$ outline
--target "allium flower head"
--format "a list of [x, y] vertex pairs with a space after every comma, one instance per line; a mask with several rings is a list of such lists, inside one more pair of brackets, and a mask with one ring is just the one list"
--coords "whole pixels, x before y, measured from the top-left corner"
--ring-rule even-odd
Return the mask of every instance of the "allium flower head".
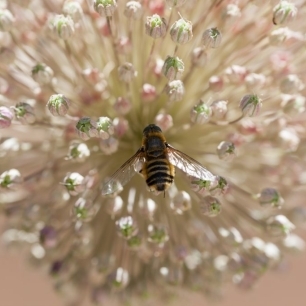
[[[7, 217], [7, 226], [2, 238], [6, 244], [27, 251], [31, 262], [47, 271], [57, 290], [66, 300], [67, 305], [80, 305], [84, 299], [98, 305], [110, 302], [144, 304], [144, 296], [155, 305], [166, 305], [170, 296], [180, 297], [182, 292], [196, 291], [209, 298], [220, 298], [228, 281], [244, 289], [251, 288], [263, 276], [263, 272], [277, 267], [287, 251], [297, 252], [306, 248], [303, 241], [293, 230], [306, 222], [305, 197], [306, 115], [305, 56], [306, 1], [281, 1], [275, 7], [275, 1], [246, 1], [146, 0], [140, 1], [116, 0], [37, 0], [33, 1], [2, 1], [0, 12], [0, 209]], [[163, 170], [170, 188], [158, 195], [148, 190], [148, 171], [154, 176]], [[160, 132], [165, 138], [162, 157], [149, 166], [147, 161], [155, 155]], [[142, 143], [144, 128], [154, 147], [150, 154], [145, 150], [147, 143]]]

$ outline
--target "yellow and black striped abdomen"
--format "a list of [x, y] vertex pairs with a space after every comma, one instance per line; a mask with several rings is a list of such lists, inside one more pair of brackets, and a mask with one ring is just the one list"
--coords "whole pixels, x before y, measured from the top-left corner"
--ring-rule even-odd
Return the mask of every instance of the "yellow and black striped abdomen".
[[168, 189], [172, 183], [175, 175], [175, 170], [174, 166], [170, 163], [165, 154], [163, 154], [157, 157], [152, 157], [147, 160], [144, 166], [143, 173], [146, 179], [146, 182], [150, 190], [163, 191]]

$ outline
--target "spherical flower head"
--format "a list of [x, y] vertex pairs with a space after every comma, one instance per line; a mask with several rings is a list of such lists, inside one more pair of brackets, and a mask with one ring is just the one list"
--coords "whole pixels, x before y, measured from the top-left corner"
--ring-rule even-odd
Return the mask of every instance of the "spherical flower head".
[[137, 73], [134, 68], [132, 64], [127, 62], [126, 62], [118, 68], [119, 79], [124, 82], [126, 83], [130, 83], [137, 75]]
[[292, 20], [297, 14], [297, 9], [294, 3], [283, 0], [280, 0], [279, 4], [276, 5], [273, 10], [273, 23], [276, 25], [287, 23], [287, 22]]
[[210, 28], [206, 30], [205, 30], [202, 36], [202, 41], [203, 45], [207, 48], [216, 48], [220, 46], [222, 38], [222, 34], [221, 33], [217, 28]]
[[129, 18], [135, 19], [139, 19], [142, 17], [143, 11], [141, 3], [140, 3], [136, 1], [128, 1], [126, 4], [124, 12], [124, 15]]
[[210, 106], [206, 104], [202, 101], [200, 101], [200, 103], [194, 106], [191, 111], [191, 116], [190, 118], [192, 123], [203, 124], [208, 123], [212, 114], [212, 110]]
[[146, 20], [145, 28], [146, 34], [150, 36], [155, 39], [164, 37], [166, 35], [167, 27], [166, 20], [162, 17], [156, 14], [152, 15], [154, 16], [148, 16]]
[[258, 115], [259, 112], [262, 106], [262, 101], [257, 95], [253, 94], [248, 94], [241, 98], [239, 106], [242, 111], [243, 115], [252, 117]]
[[63, 6], [63, 13], [70, 16], [73, 20], [74, 22], [78, 22], [83, 16], [83, 11], [82, 7], [80, 3], [76, 1], [66, 0]]
[[94, 3], [93, 3], [95, 11], [98, 12], [101, 16], [112, 17], [117, 8], [117, 5], [116, 0], [94, 0]]
[[183, 5], [186, 1], [187, 0], [166, 0], [166, 3], [171, 7], [179, 7]]
[[20, 172], [16, 169], [10, 169], [10, 170], [3, 172], [0, 176], [0, 187], [5, 188], [12, 188], [16, 186], [17, 184], [21, 184], [22, 182], [22, 178]]
[[33, 79], [41, 85], [49, 84], [51, 81], [53, 77], [54, 73], [52, 69], [48, 66], [42, 63], [37, 63], [32, 69], [32, 75]]
[[70, 38], [74, 33], [75, 29], [74, 28], [74, 23], [71, 17], [69, 16], [60, 15], [56, 15], [52, 20], [51, 22], [51, 26], [53, 30], [54, 33], [60, 38], [64, 40], [66, 40]]
[[279, 208], [283, 205], [284, 201], [277, 190], [273, 188], [264, 188], [257, 196], [259, 202], [261, 206], [269, 206]]
[[76, 129], [78, 134], [81, 139], [86, 140], [90, 139], [92, 137], [98, 137], [99, 133], [97, 129], [97, 122], [88, 117], [83, 117], [78, 121], [76, 125]]
[[48, 109], [53, 116], [65, 116], [68, 112], [70, 104], [70, 100], [66, 98], [63, 94], [54, 94], [53, 96], [52, 94], [47, 103], [47, 105]]
[[185, 91], [184, 86], [182, 81], [179, 80], [175, 80], [168, 83], [165, 89], [165, 91], [169, 98], [169, 102], [176, 102], [181, 101], [184, 95]]
[[13, 112], [8, 108], [4, 106], [0, 106], [0, 129], [8, 128], [10, 126], [14, 116]]
[[102, 139], [107, 139], [112, 135], [114, 134], [114, 129], [112, 121], [107, 117], [99, 117], [96, 124], [96, 129], [97, 129], [99, 133], [99, 137]]
[[36, 118], [35, 117], [34, 109], [29, 103], [23, 102], [19, 102], [21, 103], [17, 103], [15, 107], [13, 108], [14, 110], [16, 119], [19, 121], [23, 124], [30, 124], [34, 123]]
[[193, 36], [192, 29], [192, 23], [189, 21], [185, 20], [181, 18], [182, 19], [177, 20], [171, 27], [170, 30], [170, 34], [171, 38], [175, 43], [180, 44], [185, 44], [190, 41]]
[[184, 64], [182, 60], [177, 57], [174, 57], [168, 56], [165, 61], [162, 68], [162, 72], [166, 78], [170, 81], [176, 80], [181, 78], [182, 74], [184, 71]]
[[9, 10], [5, 9], [0, 9], [0, 32], [7, 32], [11, 30], [14, 24], [15, 19], [11, 12]]

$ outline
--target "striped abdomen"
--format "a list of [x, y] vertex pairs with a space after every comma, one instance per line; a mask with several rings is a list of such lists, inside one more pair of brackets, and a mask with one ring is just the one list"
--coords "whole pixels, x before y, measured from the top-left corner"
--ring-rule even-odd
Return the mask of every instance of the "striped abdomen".
[[175, 174], [175, 170], [174, 166], [170, 163], [165, 154], [163, 154], [157, 157], [152, 157], [148, 158], [144, 166], [144, 174], [146, 178], [146, 182], [150, 190], [163, 191], [169, 188], [173, 181]]

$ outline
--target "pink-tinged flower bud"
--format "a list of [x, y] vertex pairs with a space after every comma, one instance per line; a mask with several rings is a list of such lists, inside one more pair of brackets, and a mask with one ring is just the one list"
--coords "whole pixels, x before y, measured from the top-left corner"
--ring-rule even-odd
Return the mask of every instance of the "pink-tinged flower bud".
[[200, 67], [204, 67], [206, 65], [207, 61], [207, 56], [208, 58], [206, 51], [205, 52], [205, 47], [198, 47], [194, 49], [191, 54], [191, 59], [193, 64]]
[[146, 34], [154, 38], [155, 39], [159, 38], [164, 37], [167, 31], [167, 27], [166, 20], [158, 15], [156, 14], [155, 14], [152, 16], [147, 17], [146, 23], [145, 26]]
[[155, 86], [146, 83], [142, 86], [142, 90], [141, 94], [142, 100], [146, 101], [144, 102], [149, 102], [154, 101], [154, 100], [156, 97], [156, 90]]
[[122, 81], [126, 83], [130, 83], [137, 75], [137, 73], [134, 68], [132, 64], [127, 62], [118, 67], [119, 79]]
[[115, 102], [114, 104], [114, 108], [118, 114], [122, 115], [126, 115], [131, 110], [132, 106], [132, 105], [129, 99], [122, 97], [118, 97]]
[[210, 107], [212, 111], [212, 116], [217, 119], [223, 119], [227, 112], [227, 107], [228, 101], [222, 100], [217, 100], [212, 103]]
[[76, 196], [85, 190], [84, 177], [78, 173], [76, 172], [72, 172], [74, 173], [68, 173], [64, 179], [63, 182], [63, 184], [66, 188], [70, 195]]
[[225, 178], [221, 177], [222, 176], [217, 176], [215, 180], [216, 181], [213, 181], [210, 187], [209, 191], [212, 196], [220, 196], [226, 194], [226, 193], [229, 189], [229, 185]]
[[183, 5], [186, 1], [187, 0], [166, 0], [166, 3], [171, 7], [178, 7]]
[[182, 81], [178, 80], [174, 80], [174, 81], [168, 83], [165, 89], [165, 91], [169, 98], [169, 102], [176, 102], [181, 101], [184, 95], [185, 91], [184, 86]]
[[116, 0], [94, 0], [94, 3], [93, 3], [95, 11], [102, 16], [109, 17], [113, 16], [114, 13], [117, 8], [117, 5]]
[[224, 83], [222, 77], [218, 76], [214, 76], [216, 75], [209, 77], [209, 87], [212, 91], [217, 92], [219, 92], [223, 90], [223, 87]]
[[181, 214], [191, 208], [191, 198], [189, 194], [185, 191], [179, 191], [174, 197], [172, 201], [171, 202], [170, 206], [176, 213]]
[[273, 23], [276, 25], [283, 24], [288, 22], [292, 20], [297, 14], [297, 9], [294, 3], [283, 0], [280, 0], [279, 4], [276, 5], [273, 10]]
[[127, 120], [121, 117], [117, 117], [119, 118], [114, 118], [113, 120], [114, 132], [115, 136], [119, 138], [123, 136], [127, 131], [129, 127], [129, 124]]
[[98, 130], [99, 134], [99, 138], [104, 139], [104, 140], [109, 138], [110, 136], [114, 134], [114, 129], [112, 121], [107, 117], [99, 117], [99, 118], [96, 123], [96, 129]]
[[120, 236], [126, 239], [130, 239], [130, 238], [138, 233], [138, 227], [135, 221], [131, 216], [126, 216], [128, 217], [122, 217], [118, 220], [116, 222], [117, 231]]
[[81, 143], [78, 141], [72, 141], [69, 147], [67, 156], [66, 157], [67, 161], [68, 160], [72, 159], [78, 161], [83, 161], [88, 157], [90, 156], [90, 151], [88, 147], [85, 143]]
[[240, 17], [241, 16], [241, 12], [239, 7], [235, 4], [233, 3], [231, 3], [227, 5], [226, 6], [222, 13], [223, 18], [230, 19], [234, 20]]
[[0, 187], [5, 188], [12, 188], [16, 186], [17, 184], [21, 184], [23, 180], [20, 173], [17, 169], [10, 169], [10, 170], [3, 172], [0, 176]]
[[216, 28], [212, 28], [205, 30], [202, 36], [202, 42], [206, 48], [216, 48], [220, 46], [222, 38], [221, 32]]
[[279, 137], [281, 141], [281, 145], [286, 151], [293, 152], [297, 150], [301, 140], [299, 136], [296, 131], [292, 128], [288, 127], [286, 127], [279, 132]]
[[65, 116], [68, 112], [70, 104], [70, 101], [62, 94], [53, 94], [49, 99], [47, 103], [47, 106], [50, 112], [53, 116]]
[[277, 190], [273, 188], [266, 188], [262, 190], [261, 191], [257, 196], [257, 198], [261, 206], [267, 206], [279, 208], [282, 206], [284, 201]]
[[15, 21], [15, 19], [9, 10], [5, 9], [0, 9], [0, 32], [7, 32], [11, 30]]
[[170, 31], [170, 35], [172, 40], [176, 43], [180, 44], [184, 44], [190, 41], [193, 36], [192, 29], [192, 23], [189, 21], [183, 19], [179, 19], [171, 26]]
[[262, 106], [262, 101], [257, 95], [251, 94], [247, 94], [249, 95], [245, 95], [240, 101], [240, 105], [239, 103], [240, 108], [242, 111], [243, 115], [252, 117], [253, 116], [257, 116]]
[[148, 225], [148, 241], [155, 244], [162, 245], [169, 240], [169, 238], [168, 231], [164, 225], [160, 224], [152, 224]]
[[161, 131], [165, 131], [167, 130], [173, 126], [173, 119], [171, 115], [162, 113], [156, 116], [154, 121], [156, 125], [157, 125], [163, 130]]
[[221, 205], [220, 201], [216, 198], [211, 196], [206, 196], [200, 200], [200, 207], [201, 213], [209, 217], [215, 217], [220, 214], [221, 210]]
[[236, 154], [235, 149], [235, 145], [231, 142], [223, 141], [218, 145], [217, 150], [217, 152], [219, 159], [227, 161], [232, 161]]
[[261, 127], [256, 123], [254, 121], [247, 117], [245, 117], [239, 121], [239, 124], [238, 129], [241, 134], [245, 135], [249, 135], [256, 134], [260, 132], [261, 132]]
[[160, 77], [162, 74], [162, 70], [164, 63], [165, 62], [161, 59], [159, 58], [157, 59], [156, 59], [154, 67], [154, 74], [156, 77]]
[[184, 71], [184, 64], [182, 60], [177, 57], [174, 57], [168, 56], [165, 61], [162, 70], [162, 72], [166, 78], [170, 81], [177, 80], [181, 78], [182, 74]]
[[39, 63], [32, 68], [32, 76], [33, 78], [38, 84], [43, 85], [48, 84], [50, 83], [52, 79], [54, 74], [52, 69], [46, 65], [42, 63]]
[[225, 74], [229, 81], [234, 84], [241, 84], [244, 80], [247, 74], [247, 69], [244, 67], [237, 65], [232, 65], [225, 70]]
[[86, 140], [90, 139], [92, 137], [99, 137], [99, 133], [97, 129], [97, 124], [95, 121], [88, 117], [84, 117], [80, 119], [76, 125], [76, 129], [78, 134], [81, 139]]
[[203, 124], [208, 123], [212, 114], [212, 110], [211, 107], [206, 104], [202, 101], [200, 101], [200, 103], [194, 106], [191, 111], [190, 115], [190, 119], [192, 123]]
[[139, 19], [142, 17], [143, 11], [141, 3], [140, 3], [136, 1], [128, 1], [126, 4], [125, 10], [124, 11], [124, 15], [129, 18], [135, 19]]
[[8, 128], [10, 126], [14, 116], [13, 112], [8, 108], [4, 106], [0, 106], [0, 129]]
[[115, 138], [112, 136], [107, 139], [101, 139], [100, 144], [100, 148], [103, 153], [107, 155], [110, 155], [114, 153], [118, 150], [119, 145], [119, 141]]
[[73, 20], [74, 22], [78, 22], [83, 16], [83, 11], [82, 7], [80, 3], [76, 1], [66, 0], [63, 6], [63, 13], [70, 16]]
[[304, 89], [305, 87], [305, 86], [301, 80], [297, 75], [293, 74], [289, 74], [282, 80], [280, 84], [280, 88], [281, 92], [288, 94], [293, 94]]
[[267, 231], [274, 236], [286, 236], [292, 232], [295, 228], [294, 224], [290, 222], [286, 216], [282, 215], [275, 215], [277, 216], [273, 216], [268, 219], [266, 225]]
[[149, 6], [149, 10], [151, 14], [157, 14], [161, 16], [164, 15], [165, 8], [165, 4], [164, 0], [156, 0], [152, 1], [149, 1], [148, 6]]
[[74, 33], [75, 29], [74, 28], [74, 23], [71, 17], [69, 16], [60, 15], [56, 15], [52, 20], [51, 22], [51, 26], [54, 33], [60, 38], [66, 40], [70, 38]]
[[132, 50], [132, 45], [130, 39], [127, 37], [123, 36], [119, 38], [116, 44], [116, 51], [121, 54], [130, 54]]
[[287, 41], [288, 36], [290, 31], [289, 28], [285, 27], [283, 28], [279, 28], [272, 31], [269, 36], [269, 41], [271, 45], [276, 46], [282, 44], [286, 39]]
[[262, 74], [250, 73], [245, 78], [245, 83], [248, 90], [256, 91], [260, 89], [265, 85], [266, 81], [266, 77]]
[[14, 109], [16, 119], [22, 123], [23, 124], [31, 124], [35, 122], [35, 115], [33, 107], [29, 104], [25, 102], [19, 102], [21, 103], [17, 103], [15, 107], [13, 107], [13, 111]]

